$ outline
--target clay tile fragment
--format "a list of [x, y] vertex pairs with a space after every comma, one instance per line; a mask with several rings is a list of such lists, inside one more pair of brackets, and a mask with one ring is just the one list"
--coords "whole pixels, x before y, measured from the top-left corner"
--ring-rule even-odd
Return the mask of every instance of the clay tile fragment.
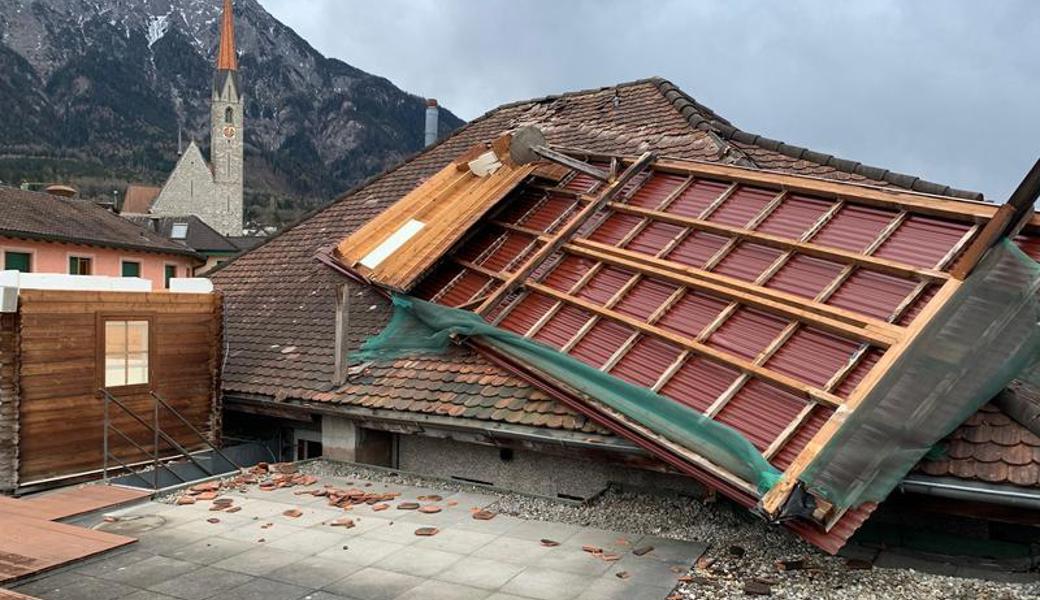
[[355, 523], [354, 519], [344, 517], [331, 521], [330, 525], [334, 527], [341, 527], [349, 529], [355, 527]]
[[443, 510], [439, 506], [433, 505], [426, 505], [428, 506], [423, 506], [418, 509], [418, 512], [426, 514], [435, 514], [440, 512]]
[[225, 512], [228, 513], [235, 513], [241, 510], [243, 508], [239, 506], [232, 506], [227, 508]]
[[560, 545], [560, 543], [554, 540], [548, 539], [541, 539], [540, 544], [545, 547], [556, 547]]
[[179, 497], [176, 501], [176, 505], [190, 505], [196, 503], [196, 499], [191, 496], [184, 495]]
[[208, 519], [207, 518], [207, 523], [214, 524], [220, 523], [220, 519], [218, 518], [213, 517]]
[[433, 536], [439, 533], [439, 529], [434, 527], [424, 527], [415, 530], [415, 536], [428, 537]]
[[397, 505], [397, 510], [416, 510], [420, 508], [419, 503], [415, 502], [402, 502]]
[[633, 549], [632, 552], [635, 556], [643, 556], [654, 550], [654, 546], [646, 545], [648, 546], [643, 546]]
[[291, 518], [299, 518], [303, 513], [298, 509], [290, 509], [283, 512], [282, 515]]
[[581, 549], [585, 552], [593, 554], [600, 554], [604, 551], [602, 548], [592, 545], [583, 545]]
[[383, 511], [389, 509], [390, 505], [385, 503], [382, 503], [378, 504], [372, 505], [371, 510], [375, 512]]
[[200, 493], [196, 496], [196, 500], [202, 501], [206, 501], [215, 500], [218, 496], [217, 492], [213, 491], [208, 491]]
[[472, 519], [485, 521], [492, 520], [496, 515], [496, 513], [489, 511], [483, 510], [478, 510], [472, 514]]

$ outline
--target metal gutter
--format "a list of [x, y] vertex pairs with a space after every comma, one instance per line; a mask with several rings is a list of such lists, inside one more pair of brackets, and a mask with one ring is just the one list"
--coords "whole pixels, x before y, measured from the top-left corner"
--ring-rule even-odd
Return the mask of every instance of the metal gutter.
[[909, 476], [899, 484], [899, 490], [904, 493], [914, 493], [952, 499], [984, 503], [1033, 510], [1040, 510], [1040, 489], [1034, 490], [1010, 486], [981, 483], [970, 483], [952, 478], [934, 477], [913, 474]]

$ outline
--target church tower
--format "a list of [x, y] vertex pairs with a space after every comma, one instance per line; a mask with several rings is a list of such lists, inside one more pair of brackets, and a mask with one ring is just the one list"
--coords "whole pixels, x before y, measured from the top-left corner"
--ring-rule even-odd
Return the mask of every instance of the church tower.
[[224, 0], [218, 55], [212, 93], [211, 161], [220, 207], [215, 207], [223, 215], [214, 222], [206, 221], [221, 233], [230, 236], [241, 236], [243, 227], [244, 100], [239, 79], [232, 0]]

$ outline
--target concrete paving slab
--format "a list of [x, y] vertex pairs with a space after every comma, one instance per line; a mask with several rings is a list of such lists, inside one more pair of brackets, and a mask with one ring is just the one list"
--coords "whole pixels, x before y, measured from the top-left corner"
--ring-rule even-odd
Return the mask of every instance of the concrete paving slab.
[[533, 563], [537, 567], [549, 568], [570, 573], [594, 577], [600, 577], [610, 569], [614, 563], [600, 559], [590, 553], [583, 551], [579, 546], [566, 545], [558, 548], [552, 553], [542, 557]]
[[346, 577], [364, 568], [364, 566], [343, 561], [338, 561], [311, 556], [305, 560], [277, 569], [266, 574], [267, 578], [313, 589], [319, 589]]
[[[388, 527], [391, 520], [380, 516], [365, 516], [357, 514], [352, 511], [345, 511], [339, 518], [347, 517], [354, 520], [355, 525], [351, 528], [337, 527], [330, 526], [332, 521], [312, 525], [308, 530], [335, 531], [346, 537], [356, 537], [374, 529], [383, 528]], [[372, 513], [375, 514], [387, 514], [385, 513]]]
[[136, 591], [134, 587], [73, 572], [67, 572], [52, 576], [13, 588], [20, 593], [48, 600], [82, 600], [88, 598], [92, 600], [111, 600], [125, 596]]
[[475, 554], [483, 558], [515, 564], [532, 565], [545, 557], [556, 554], [557, 548], [544, 547], [537, 541], [517, 539], [506, 536], [500, 536], [477, 550]]
[[251, 581], [254, 577], [250, 575], [209, 567], [203, 567], [149, 587], [149, 591], [185, 600], [203, 600], [225, 590], [240, 586]]
[[576, 600], [664, 600], [671, 592], [674, 587], [662, 587], [635, 582], [630, 580], [606, 579], [601, 578], [590, 584], [589, 588], [577, 596]]
[[472, 556], [468, 556], [457, 562], [449, 568], [434, 575], [436, 579], [449, 582], [493, 591], [499, 589], [514, 577], [524, 570], [524, 566]]
[[499, 535], [510, 533], [512, 529], [517, 527], [524, 523], [523, 520], [507, 515], [496, 515], [492, 520], [481, 520], [473, 519], [472, 516], [468, 519], [464, 519], [455, 524], [454, 527], [465, 530], [474, 531]]
[[81, 563], [77, 563], [71, 566], [71, 570], [77, 573], [94, 577], [98, 577], [125, 567], [132, 566], [155, 555], [132, 546], [128, 549], [111, 552]]
[[551, 539], [562, 544], [580, 531], [580, 527], [568, 524], [537, 521], [524, 521], [511, 528], [508, 532], [509, 537], [528, 540], [537, 541], [544, 539]]
[[266, 547], [258, 547], [212, 564], [214, 567], [258, 576], [296, 562], [306, 558], [297, 553]]
[[358, 600], [356, 599], [322, 590], [308, 594], [299, 600]]
[[210, 565], [225, 559], [245, 552], [255, 547], [255, 545], [247, 542], [216, 537], [211, 537], [186, 545], [166, 550], [161, 550], [159, 554], [178, 559], [196, 563], [202, 565]]
[[221, 538], [254, 543], [261, 539], [270, 542], [283, 538], [305, 529], [280, 521], [260, 519], [228, 531], [218, 533]]
[[642, 557], [649, 558], [670, 562], [680, 562], [691, 566], [707, 549], [707, 544], [677, 540], [652, 536], [644, 536], [635, 543], [632, 549], [651, 545], [654, 549]]
[[221, 600], [297, 600], [311, 591], [302, 587], [266, 579], [257, 578], [241, 586], [226, 591], [216, 596]]
[[492, 593], [488, 590], [471, 587], [443, 581], [428, 580], [398, 596], [395, 600], [484, 600]]
[[577, 546], [590, 545], [617, 552], [628, 552], [639, 545], [635, 544], [644, 536], [632, 536], [619, 531], [607, 530], [595, 528], [581, 528], [565, 542]]
[[368, 566], [385, 557], [405, 547], [403, 545], [377, 539], [364, 538], [360, 537], [345, 541], [344, 546], [327, 550], [316, 556], [335, 561], [344, 561], [354, 564]]
[[363, 533], [358, 537], [369, 539], [376, 539], [395, 543], [403, 545], [410, 545], [418, 541], [419, 537], [414, 532], [418, 529], [424, 526], [413, 522], [397, 521], [388, 521], [384, 527], [377, 527]]
[[99, 573], [98, 577], [111, 581], [144, 589], [181, 575], [199, 569], [198, 564], [163, 556], [155, 555], [129, 565], [125, 565], [112, 570], [108, 570]]
[[155, 592], [148, 590], [139, 590], [119, 599], [120, 600], [179, 600], [178, 598]]
[[326, 587], [325, 590], [360, 600], [392, 600], [422, 583], [424, 579], [373, 567], [368, 567]]
[[525, 570], [507, 583], [501, 591], [540, 600], [572, 600], [582, 593], [595, 582], [595, 578], [539, 567], [532, 567]]
[[333, 547], [340, 546], [345, 543], [346, 536], [330, 526], [329, 531], [305, 529], [296, 532], [268, 543], [267, 546], [296, 553], [302, 556], [309, 556], [317, 554]]
[[607, 576], [616, 578], [616, 574], [620, 572], [626, 572], [629, 578], [624, 581], [639, 584], [675, 586], [679, 577], [686, 574], [692, 564], [674, 563], [636, 557], [626, 558], [614, 564], [607, 572]]
[[496, 592], [487, 598], [486, 600], [532, 600], [528, 598], [500, 592]]
[[442, 531], [436, 536], [421, 538], [412, 545], [420, 548], [430, 548], [460, 554], [470, 554], [494, 540], [498, 536], [491, 534], [449, 528]]
[[379, 568], [421, 577], [428, 578], [444, 571], [462, 559], [463, 555], [426, 548], [405, 547], [397, 552], [390, 554], [375, 563]]

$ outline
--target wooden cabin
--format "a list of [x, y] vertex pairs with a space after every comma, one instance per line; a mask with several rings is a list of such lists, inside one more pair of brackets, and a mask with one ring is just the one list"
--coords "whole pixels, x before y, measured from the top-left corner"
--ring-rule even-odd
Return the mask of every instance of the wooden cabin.
[[[0, 284], [3, 310], [0, 319], [0, 492], [13, 493], [76, 478], [99, 477], [105, 463], [105, 405], [102, 388], [145, 423], [154, 424], [157, 403], [153, 391], [212, 443], [219, 442], [220, 414], [218, 386], [221, 355], [221, 302], [218, 293], [152, 292], [146, 281], [142, 291], [111, 291], [84, 289], [28, 289]], [[144, 465], [154, 459], [154, 432], [122, 408], [110, 402], [109, 467]], [[160, 409], [160, 429], [188, 450], [199, 450], [206, 444], [169, 409]], [[58, 276], [80, 288], [90, 288], [90, 281], [111, 279]], [[171, 444], [159, 442], [161, 456], [176, 456]], [[140, 449], [113, 431], [117, 429], [136, 443]], [[111, 278], [116, 289], [126, 280]], [[63, 287], [51, 281], [45, 287]]]

